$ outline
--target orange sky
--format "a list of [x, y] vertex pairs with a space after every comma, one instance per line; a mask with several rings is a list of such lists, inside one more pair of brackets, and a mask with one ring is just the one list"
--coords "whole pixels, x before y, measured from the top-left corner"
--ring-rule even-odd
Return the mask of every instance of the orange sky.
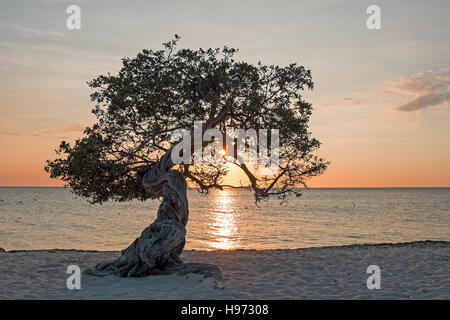
[[[312, 70], [315, 90], [304, 95], [315, 107], [310, 128], [314, 136], [324, 144], [318, 153], [332, 163], [325, 174], [310, 181], [312, 187], [450, 187], [450, 98], [450, 31], [446, 15], [450, 8], [448, 1], [436, 1], [433, 6], [418, 2], [393, 1], [379, 1], [383, 17], [381, 30], [368, 30], [365, 25], [365, 4], [353, 2], [288, 2], [282, 5], [271, 2], [245, 3], [234, 1], [211, 5], [176, 3], [180, 10], [174, 12], [167, 4], [159, 3], [151, 6], [145, 1], [126, 7], [114, 0], [104, 6], [96, 2], [80, 3], [83, 18], [81, 30], [67, 30], [65, 24], [67, 4], [62, 2], [35, 1], [20, 5], [15, 1], [1, 1], [2, 22], [0, 26], [0, 186], [61, 186], [62, 182], [50, 180], [43, 170], [46, 159], [54, 158], [54, 150], [62, 139], [72, 140], [81, 135], [82, 128], [93, 122], [87, 82], [99, 74], [114, 73], [120, 68], [120, 57], [134, 55], [143, 48], [156, 49], [176, 33], [181, 35], [180, 47], [203, 48], [227, 45], [241, 49], [236, 58], [255, 63], [259, 60], [266, 64], [285, 64], [297, 62]], [[238, 182], [238, 172], [232, 172], [231, 182]], [[168, 14], [174, 20], [167, 25]]]

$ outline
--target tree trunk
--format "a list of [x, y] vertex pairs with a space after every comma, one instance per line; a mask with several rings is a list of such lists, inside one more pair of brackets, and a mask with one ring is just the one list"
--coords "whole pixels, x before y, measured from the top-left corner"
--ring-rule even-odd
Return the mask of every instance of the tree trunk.
[[221, 272], [216, 266], [203, 264], [185, 264], [181, 261], [180, 256], [185, 245], [186, 227], [189, 216], [186, 181], [182, 173], [178, 171], [167, 169], [171, 167], [170, 157], [165, 156], [151, 169], [147, 172], [143, 179], [143, 183], [147, 193], [150, 197], [164, 196], [158, 211], [156, 220], [142, 232], [140, 236], [126, 249], [121, 251], [121, 255], [117, 260], [101, 263], [84, 271], [85, 274], [103, 276], [112, 274], [123, 277], [143, 277], [151, 275], [178, 273], [184, 275], [190, 273], [198, 273], [206, 277], [211, 277], [219, 281], [223, 281]]

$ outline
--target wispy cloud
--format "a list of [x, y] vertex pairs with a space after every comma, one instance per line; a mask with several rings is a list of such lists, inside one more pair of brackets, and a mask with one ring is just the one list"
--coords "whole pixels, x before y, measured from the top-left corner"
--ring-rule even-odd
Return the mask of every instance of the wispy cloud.
[[10, 25], [9, 27], [14, 30], [23, 35], [34, 38], [39, 41], [45, 40], [58, 41], [69, 41], [80, 38], [76, 33], [43, 30], [24, 26], [14, 25]]
[[59, 129], [51, 130], [42, 130], [39, 126], [27, 131], [1, 132], [0, 131], [0, 135], [9, 136], [24, 136], [45, 137], [50, 137], [67, 138], [67, 134], [79, 133], [81, 134], [84, 130], [86, 126], [79, 124], [72, 124]]
[[450, 88], [450, 67], [440, 67], [425, 72], [417, 73], [410, 77], [404, 77], [391, 82], [389, 91], [409, 96], [409, 100], [396, 108], [398, 110], [407, 112], [411, 112], [426, 108], [438, 106], [450, 106], [450, 96], [449, 92]]
[[354, 106], [362, 104], [364, 102], [361, 100], [357, 100], [351, 97], [344, 97], [340, 98], [337, 98], [333, 100], [320, 105], [321, 107], [340, 106]]
[[41, 131], [38, 133], [45, 135], [54, 135], [76, 132], [82, 133], [85, 128], [85, 126], [83, 126], [80, 124], [74, 124], [62, 128], [58, 130], [51, 131]]

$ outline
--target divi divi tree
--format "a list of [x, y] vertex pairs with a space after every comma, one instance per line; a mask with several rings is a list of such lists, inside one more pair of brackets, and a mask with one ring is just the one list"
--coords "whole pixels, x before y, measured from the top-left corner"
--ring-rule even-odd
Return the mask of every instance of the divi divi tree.
[[[86, 198], [93, 203], [103, 203], [110, 200], [119, 201], [161, 199], [156, 220], [115, 260], [101, 263], [87, 271], [91, 274], [100, 275], [113, 274], [125, 277], [137, 277], [175, 272], [198, 272], [207, 275], [221, 274], [212, 266], [183, 264], [180, 258], [184, 246], [189, 212], [187, 194], [188, 183], [204, 192], [214, 188], [224, 188], [223, 179], [231, 165], [240, 168], [245, 181], [240, 187], [247, 187], [254, 192], [256, 201], [273, 197], [283, 199], [310, 178], [324, 172], [328, 163], [316, 155], [320, 142], [311, 136], [307, 126], [313, 107], [301, 97], [304, 89], [313, 89], [312, 72], [294, 63], [284, 67], [243, 62], [234, 60], [237, 50], [229, 47], [218, 49], [176, 49], [180, 37], [176, 36], [159, 50], [143, 50], [134, 58], [122, 58], [123, 68], [115, 75], [101, 75], [88, 83], [92, 90], [91, 100], [95, 106], [92, 111], [96, 118], [94, 124], [84, 130], [83, 136], [72, 144], [62, 141], [56, 152], [58, 157], [48, 162], [45, 168], [52, 178], [61, 179], [78, 195]], [[279, 130], [279, 161], [272, 175], [260, 175], [253, 164], [232, 161], [221, 165], [214, 164], [174, 163], [171, 156], [172, 151], [181, 140], [175, 141], [171, 134], [180, 128], [194, 132], [194, 122], [202, 122], [202, 132], [212, 128], [225, 132], [226, 128]], [[209, 141], [202, 141], [202, 149], [208, 145]]]

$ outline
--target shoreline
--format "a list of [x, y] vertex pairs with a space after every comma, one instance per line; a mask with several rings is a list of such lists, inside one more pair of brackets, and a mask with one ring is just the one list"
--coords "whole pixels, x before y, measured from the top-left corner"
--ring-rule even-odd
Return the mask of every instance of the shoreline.
[[[223, 252], [246, 251], [252, 252], [255, 251], [292, 251], [305, 250], [338, 248], [357, 247], [387, 246], [392, 246], [397, 247], [413, 245], [430, 244], [437, 244], [450, 245], [450, 241], [442, 240], [416, 240], [418, 241], [413, 241], [394, 243], [375, 243], [353, 244], [344, 245], [328, 246], [308, 247], [288, 249], [240, 249], [222, 250], [218, 249], [214, 250], [206, 250], [188, 249], [183, 250], [183, 252]], [[8, 253], [31, 252], [55, 252], [59, 251], [64, 252], [81, 252], [104, 253], [119, 253], [121, 250], [106, 250], [84, 249], [62, 249], [58, 248], [44, 249], [24, 249], [14, 250], [16, 249], [8, 250], [5, 248], [0, 246], [0, 253]]]
[[[0, 252], [0, 299], [195, 299], [338, 299], [450, 299], [450, 241], [417, 241], [405, 243], [353, 245], [291, 249], [259, 250], [202, 251], [188, 250], [183, 252], [181, 259], [187, 263], [203, 263], [214, 264], [220, 268], [224, 277], [224, 283], [217, 283], [213, 279], [194, 274], [184, 275], [163, 275], [140, 278], [121, 278], [113, 276], [97, 277], [81, 275], [81, 290], [69, 290], [66, 285], [68, 265], [77, 265], [82, 270], [107, 260], [117, 258], [119, 251], [36, 250]], [[378, 265], [381, 273], [381, 290], [371, 290], [367, 288], [367, 268], [372, 265]]]

